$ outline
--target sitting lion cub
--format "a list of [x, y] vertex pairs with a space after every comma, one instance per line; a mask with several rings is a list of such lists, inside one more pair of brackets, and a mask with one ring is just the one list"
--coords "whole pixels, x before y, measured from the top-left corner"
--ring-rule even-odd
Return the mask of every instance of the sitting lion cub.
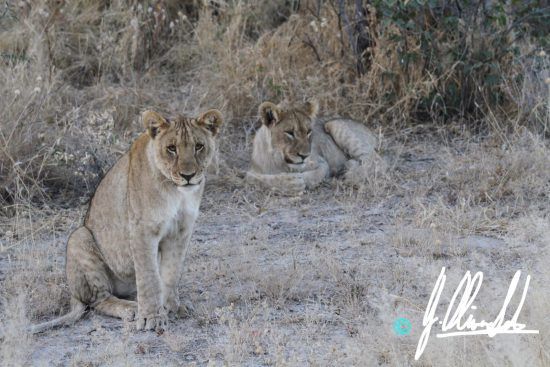
[[306, 188], [312, 188], [318, 185], [327, 177], [338, 175], [344, 171], [347, 179], [364, 175], [369, 163], [377, 156], [375, 150], [376, 138], [364, 125], [352, 120], [339, 118], [326, 120], [317, 120], [318, 104], [314, 100], [301, 105], [276, 105], [270, 102], [264, 102], [258, 107], [262, 125], [254, 137], [251, 169], [247, 174], [247, 182], [257, 184], [285, 194], [298, 194]]
[[[198, 213], [205, 182], [205, 172], [214, 152], [214, 139], [222, 122], [221, 112], [211, 109], [197, 118], [177, 117], [169, 119], [153, 111], [147, 111], [142, 114], [142, 120], [147, 132], [140, 135], [129, 150], [114, 166], [102, 180], [93, 197], [83, 225], [72, 233], [67, 244], [66, 274], [71, 295], [71, 312], [57, 319], [32, 327], [30, 332], [40, 332], [49, 328], [75, 322], [90, 307], [106, 315], [127, 319], [136, 319], [137, 330], [161, 328], [166, 325], [168, 313], [177, 313], [179, 306], [177, 284]], [[127, 299], [137, 293], [137, 302]]]

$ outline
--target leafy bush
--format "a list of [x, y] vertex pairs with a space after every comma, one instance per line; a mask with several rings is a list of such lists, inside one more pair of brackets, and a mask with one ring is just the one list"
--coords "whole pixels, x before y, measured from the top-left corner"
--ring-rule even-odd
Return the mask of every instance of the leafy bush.
[[[526, 43], [533, 42], [539, 46], [530, 50], [531, 52], [549, 46], [550, 12], [543, 1], [460, 1], [452, 2], [435, 0], [421, 1], [375, 0], [373, 4], [379, 23], [378, 32], [387, 36], [397, 52], [399, 60], [399, 70], [387, 70], [384, 77], [395, 81], [397, 72], [407, 75], [414, 73], [413, 69], [420, 69], [424, 79], [430, 79], [431, 85], [417, 100], [415, 115], [421, 121], [431, 118], [438, 120], [458, 117], [476, 120], [483, 119], [490, 109], [497, 108], [517, 110], [518, 106], [512, 106], [506, 87], [507, 82], [521, 83], [522, 73], [518, 73], [517, 59]], [[399, 86], [394, 85], [386, 91], [389, 106], [399, 97]]]

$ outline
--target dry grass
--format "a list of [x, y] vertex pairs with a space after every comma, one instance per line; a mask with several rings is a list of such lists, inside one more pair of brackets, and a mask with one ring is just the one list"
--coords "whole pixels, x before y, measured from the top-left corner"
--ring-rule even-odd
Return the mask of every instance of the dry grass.
[[[440, 80], [413, 63], [403, 72], [391, 32], [383, 32], [375, 11], [370, 13], [374, 46], [369, 50], [371, 67], [359, 75], [344, 32], [339, 32], [338, 13], [328, 0], [319, 10], [316, 2], [258, 1], [179, 2], [170, 0], [141, 2], [84, 0], [60, 2], [41, 0], [5, 3], [0, 21], [0, 209], [0, 327], [8, 337], [0, 346], [1, 365], [136, 365], [193, 363], [203, 365], [412, 365], [426, 301], [442, 265], [448, 268], [449, 284], [456, 285], [466, 270], [485, 272], [486, 278], [479, 300], [485, 316], [493, 316], [514, 272], [520, 269], [533, 277], [521, 320], [533, 329], [548, 330], [550, 223], [550, 147], [548, 141], [548, 57], [526, 44], [505, 78], [506, 106], [485, 109], [482, 119], [430, 120], [419, 124], [418, 101], [457, 76], [452, 64]], [[68, 297], [64, 275], [64, 248], [67, 235], [80, 223], [89, 196], [106, 169], [122, 154], [139, 131], [138, 112], [146, 107], [193, 114], [210, 107], [223, 109], [227, 122], [219, 145], [219, 172], [210, 176], [181, 285], [182, 297], [196, 305], [196, 316], [175, 322], [162, 336], [131, 331], [131, 325], [93, 314], [72, 327], [30, 337], [22, 331], [25, 325], [54, 317], [68, 310]], [[345, 114], [365, 122], [380, 134], [380, 149], [387, 167], [366, 177], [360, 185], [350, 187], [337, 178], [300, 197], [288, 198], [254, 190], [242, 180], [248, 165], [257, 104], [264, 100], [300, 99], [315, 95], [326, 114]], [[428, 366], [480, 365], [543, 366], [550, 364], [548, 336], [543, 332], [539, 336], [439, 339], [432, 337], [420, 364]], [[403, 315], [413, 322], [412, 336], [398, 337], [390, 330], [393, 320]], [[442, 297], [447, 303], [452, 295], [450, 285]], [[410, 49], [419, 47], [414, 39], [409, 39]]]
[[30, 359], [30, 352], [33, 347], [33, 342], [31, 337], [26, 333], [24, 329], [28, 323], [28, 319], [26, 314], [27, 308], [27, 303], [24, 294], [20, 294], [3, 301], [5, 313], [3, 311], [3, 333], [2, 337], [5, 339], [0, 348], [0, 354], [3, 366], [16, 366], [29, 363]]
[[[405, 36], [410, 53], [422, 52], [413, 36], [400, 34], [397, 28], [384, 26], [381, 15], [369, 7], [371, 46], [365, 51], [370, 67], [360, 74], [357, 70], [357, 58], [351, 50], [335, 2], [307, 2], [263, 1], [213, 2], [207, 6], [192, 1], [180, 2], [169, 0], [142, 2], [84, 0], [70, 1], [7, 1], [0, 19], [2, 67], [0, 72], [2, 120], [0, 138], [4, 147], [0, 153], [1, 199], [4, 204], [46, 202], [53, 198], [69, 194], [73, 200], [89, 196], [103, 172], [113, 161], [113, 154], [125, 150], [129, 140], [140, 126], [134, 121], [139, 111], [147, 107], [193, 113], [214, 106], [223, 109], [226, 119], [242, 126], [254, 121], [257, 104], [263, 100], [302, 99], [313, 95], [320, 100], [323, 111], [350, 116], [386, 130], [406, 127], [414, 122], [459, 123], [474, 127], [481, 125], [496, 131], [500, 140], [506, 140], [504, 134], [517, 131], [523, 123], [544, 134], [548, 134], [548, 56], [528, 43], [524, 43], [515, 62], [505, 59], [499, 67], [504, 76], [499, 91], [504, 102], [493, 107], [485, 97], [483, 85], [466, 85], [485, 116], [451, 116], [451, 121], [443, 121], [438, 114], [445, 106], [421, 107], [427, 98], [444, 92], [447, 84], [460, 89], [461, 71], [459, 65], [443, 65], [444, 73], [436, 76], [419, 60], [402, 63], [398, 38]], [[438, 51], [442, 56], [451, 45], [444, 43]], [[106, 121], [95, 119], [100, 113]], [[98, 126], [92, 126], [91, 121], [99, 121]]]
[[[547, 266], [550, 226], [548, 206], [541, 205], [541, 193], [548, 192], [549, 170], [520, 171], [530, 178], [511, 186], [515, 197], [526, 195], [513, 213], [495, 217], [483, 217], [487, 202], [472, 200], [467, 205], [441, 200], [450, 191], [463, 195], [476, 193], [481, 179], [492, 180], [481, 172], [476, 180], [468, 179], [462, 164], [484, 164], [490, 173], [503, 158], [497, 155], [489, 160], [485, 143], [470, 141], [466, 151], [462, 142], [443, 143], [434, 136], [413, 139], [406, 143], [388, 137], [386, 153], [394, 159], [385, 182], [379, 179], [380, 194], [344, 187], [337, 179], [299, 198], [280, 197], [251, 190], [241, 179], [229, 176], [243, 167], [210, 178], [181, 286], [182, 298], [193, 303], [198, 312], [193, 318], [176, 321], [163, 336], [133, 332], [130, 325], [94, 314], [72, 327], [50, 332], [32, 339], [31, 351], [14, 360], [46, 361], [50, 363], [132, 365], [162, 362], [168, 364], [182, 363], [246, 365], [363, 364], [411, 365], [421, 327], [421, 318], [436, 277], [442, 266], [448, 267], [449, 287], [443, 294], [444, 303], [449, 301], [452, 289], [466, 270], [485, 272], [486, 279], [478, 300], [484, 318], [495, 314], [513, 273], [519, 268], [533, 277], [521, 320], [534, 329], [547, 326], [545, 304], [548, 300]], [[26, 218], [3, 223], [19, 238], [2, 239], [3, 246], [13, 246], [1, 259], [5, 272], [3, 297], [8, 300], [23, 299], [27, 310], [21, 314], [36, 322], [63, 312], [68, 308], [62, 268], [65, 238], [85, 210], [85, 205], [43, 219], [41, 228], [30, 228], [32, 221]], [[548, 340], [542, 335], [530, 337], [432, 339], [422, 359], [423, 365], [460, 365], [471, 359], [477, 365], [546, 365]], [[548, 154], [549, 148], [534, 136], [521, 137], [506, 150], [510, 163], [529, 155], [532, 168], [547, 164], [546, 154], [533, 154], [540, 149]], [[413, 333], [408, 337], [396, 337], [391, 330], [392, 321], [401, 315], [413, 321]], [[11, 325], [20, 306], [4, 302], [4, 325]], [[492, 207], [501, 210], [515, 202], [503, 195]], [[497, 193], [498, 181], [482, 189]], [[448, 184], [461, 183], [463, 190], [449, 189]], [[34, 216], [43, 212], [34, 209]]]

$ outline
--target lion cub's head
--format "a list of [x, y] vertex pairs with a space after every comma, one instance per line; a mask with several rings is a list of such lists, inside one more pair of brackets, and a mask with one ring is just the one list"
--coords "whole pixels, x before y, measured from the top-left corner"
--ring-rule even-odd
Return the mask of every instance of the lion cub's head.
[[217, 134], [222, 123], [222, 114], [217, 110], [210, 110], [204, 113], [197, 118], [190, 118], [179, 115], [172, 119], [167, 118], [156, 112], [148, 110], [142, 113], [143, 124], [152, 140], [154, 151], [153, 155], [156, 166], [164, 176], [178, 186], [198, 185], [203, 181], [204, 175], [214, 153], [215, 145], [214, 138]]
[[259, 114], [263, 124], [269, 129], [271, 136], [271, 144], [277, 154], [282, 155], [283, 160], [291, 167], [298, 167], [304, 163], [306, 159], [311, 153], [311, 143], [312, 123], [318, 112], [318, 105], [316, 101], [309, 101], [302, 105], [276, 105], [270, 102], [263, 102], [259, 107]]

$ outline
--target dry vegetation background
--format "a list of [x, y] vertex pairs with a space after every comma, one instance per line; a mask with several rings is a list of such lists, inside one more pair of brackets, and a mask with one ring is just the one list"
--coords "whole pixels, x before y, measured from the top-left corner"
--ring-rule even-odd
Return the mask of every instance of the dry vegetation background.
[[[0, 365], [294, 365], [471, 365], [550, 366], [549, 312], [550, 290], [550, 145], [549, 9], [543, 1], [417, 1], [263, 0], [255, 1], [9, 0], [0, 2], [0, 322], [8, 337], [0, 346]], [[138, 115], [144, 108], [195, 114], [210, 107], [223, 110], [227, 123], [221, 137], [217, 171], [209, 179], [181, 288], [182, 297], [194, 303], [197, 315], [177, 322], [163, 335], [132, 332], [131, 325], [92, 314], [75, 326], [32, 337], [23, 332], [26, 325], [60, 315], [68, 309], [68, 293], [64, 277], [64, 249], [66, 237], [80, 222], [90, 196], [102, 176], [141, 130]], [[248, 165], [258, 103], [264, 100], [302, 99], [316, 95], [325, 114], [350, 116], [367, 124], [380, 136], [380, 151], [390, 169], [375, 173], [359, 186], [349, 188], [336, 179], [297, 198], [281, 197], [246, 186], [243, 177]], [[442, 303], [449, 302], [453, 288], [466, 270], [484, 272], [486, 279], [478, 300], [481, 317], [494, 318], [516, 269], [533, 276], [521, 321], [542, 332], [535, 336], [472, 337], [436, 340], [433, 336], [420, 362], [413, 361], [427, 299], [442, 266], [446, 266], [449, 279]], [[390, 329], [394, 318], [403, 316], [413, 321], [412, 335], [398, 338]]]

